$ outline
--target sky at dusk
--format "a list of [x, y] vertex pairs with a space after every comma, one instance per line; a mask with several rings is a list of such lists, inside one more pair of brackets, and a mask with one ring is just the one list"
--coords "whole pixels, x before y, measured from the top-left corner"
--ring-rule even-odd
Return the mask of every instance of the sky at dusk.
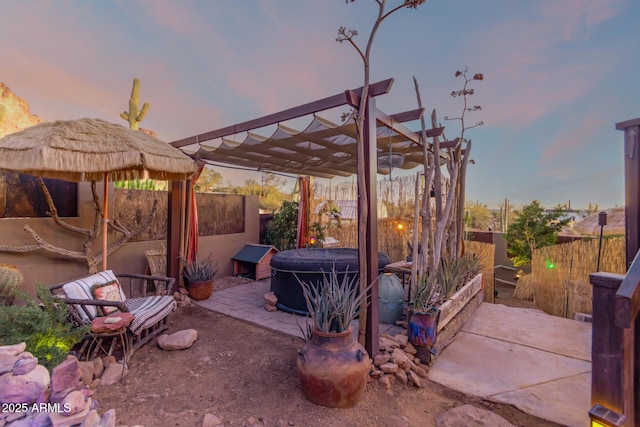
[[[377, 107], [390, 114], [417, 108], [412, 76], [417, 77], [428, 113], [436, 107], [439, 117], [460, 115], [461, 103], [449, 95], [462, 84], [453, 73], [468, 66], [469, 74], [484, 73], [484, 81], [474, 84], [476, 93], [470, 101], [483, 107], [468, 118], [486, 124], [465, 134], [474, 141], [467, 176], [467, 198], [496, 208], [506, 197], [516, 206], [538, 199], [547, 207], [570, 201], [575, 209], [593, 203], [605, 208], [624, 204], [623, 134], [615, 129], [615, 123], [640, 117], [640, 24], [640, 2], [636, 0], [428, 0], [416, 10], [404, 9], [387, 18], [377, 33], [372, 52], [372, 81], [395, 78], [391, 93], [377, 98]], [[1, 0], [0, 5], [0, 80], [29, 102], [32, 113], [48, 121], [93, 117], [127, 125], [118, 115], [127, 108], [133, 77], [141, 79], [141, 102], [150, 102], [150, 110], [140, 126], [155, 131], [160, 139], [171, 141], [259, 117], [363, 85], [362, 62], [352, 47], [334, 41], [340, 26], [359, 30], [358, 43], [365, 44], [378, 9], [373, 0], [361, 0], [346, 4], [344, 0], [143, 1]], [[238, 185], [257, 174], [218, 168], [224, 178]], [[458, 135], [457, 122], [443, 122], [449, 135]], [[418, 131], [418, 121], [406, 125]]]

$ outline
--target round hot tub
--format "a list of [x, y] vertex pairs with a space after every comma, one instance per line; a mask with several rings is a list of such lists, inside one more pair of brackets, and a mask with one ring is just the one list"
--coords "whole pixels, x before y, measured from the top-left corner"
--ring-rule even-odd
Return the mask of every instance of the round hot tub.
[[[358, 276], [358, 249], [344, 248], [304, 248], [282, 251], [273, 256], [270, 263], [271, 269], [271, 282], [270, 289], [278, 299], [277, 307], [281, 310], [292, 313], [304, 315], [308, 314], [306, 303], [301, 286], [297, 278], [314, 286], [318, 283], [322, 283], [323, 274], [329, 274], [333, 268], [338, 273], [338, 277], [341, 281], [346, 273], [350, 279]], [[389, 257], [381, 251], [378, 255], [378, 271], [382, 272], [385, 266], [390, 263]]]

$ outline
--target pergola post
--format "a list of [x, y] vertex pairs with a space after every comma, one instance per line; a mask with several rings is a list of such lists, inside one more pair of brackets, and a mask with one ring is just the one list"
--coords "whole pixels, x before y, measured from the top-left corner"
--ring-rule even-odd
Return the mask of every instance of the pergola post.
[[628, 270], [640, 247], [640, 166], [640, 148], [638, 144], [640, 129], [640, 118], [616, 123], [616, 129], [624, 131], [624, 168], [625, 190], [625, 225], [626, 247], [626, 267]]
[[[364, 280], [367, 285], [373, 282], [378, 277], [378, 253], [377, 212], [377, 132], [375, 99], [369, 98], [366, 103], [363, 136], [364, 149], [365, 189], [368, 196], [368, 218], [365, 238], [366, 242], [367, 275], [359, 280]], [[369, 303], [366, 321], [365, 347], [370, 357], [374, 357], [379, 351], [379, 323], [378, 300], [378, 287], [376, 282], [369, 292]]]
[[168, 208], [167, 231], [167, 276], [172, 277], [176, 279], [171, 293], [178, 291], [180, 268], [180, 250], [183, 237], [183, 217], [185, 213], [184, 199], [183, 194], [186, 187], [185, 181], [172, 181], [170, 184], [170, 190], [168, 193]]

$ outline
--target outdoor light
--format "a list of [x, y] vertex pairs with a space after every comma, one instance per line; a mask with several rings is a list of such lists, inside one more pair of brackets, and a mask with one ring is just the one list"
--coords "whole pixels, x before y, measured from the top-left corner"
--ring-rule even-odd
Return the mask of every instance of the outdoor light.
[[397, 228], [400, 232], [401, 231], [404, 229], [404, 225], [403, 224], [399, 222], [397, 226]]
[[591, 420], [591, 427], [618, 427], [623, 426], [626, 416], [618, 413], [599, 404], [595, 404], [589, 411], [589, 416]]
[[309, 239], [309, 244], [310, 246], [314, 246], [316, 243], [316, 237], [314, 236], [310, 236]]
[[600, 233], [598, 247], [597, 269], [596, 270], [598, 273], [600, 270], [600, 265], [601, 253], [603, 234], [603, 227], [608, 224], [607, 223], [607, 214], [605, 211], [601, 211], [598, 216], [598, 224], [600, 227]]
[[551, 269], [555, 268], [555, 264], [552, 261], [548, 260], [547, 259], [546, 264], [547, 269]]

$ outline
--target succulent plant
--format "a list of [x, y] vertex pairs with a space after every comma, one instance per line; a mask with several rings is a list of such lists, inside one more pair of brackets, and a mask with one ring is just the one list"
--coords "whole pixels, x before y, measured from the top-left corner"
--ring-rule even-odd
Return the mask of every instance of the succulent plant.
[[17, 290], [23, 282], [24, 278], [21, 272], [14, 266], [2, 263], [4, 264], [0, 264], [0, 305], [7, 306], [12, 304]]

